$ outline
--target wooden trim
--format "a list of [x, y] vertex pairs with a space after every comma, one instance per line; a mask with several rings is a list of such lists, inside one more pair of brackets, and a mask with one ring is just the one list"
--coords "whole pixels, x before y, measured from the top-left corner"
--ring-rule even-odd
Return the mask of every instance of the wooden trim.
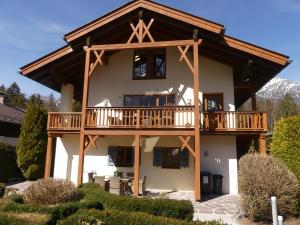
[[52, 158], [53, 144], [53, 137], [50, 135], [48, 135], [47, 147], [46, 158], [45, 165], [44, 178], [46, 179], [50, 177], [51, 167]]
[[173, 18], [196, 26], [210, 31], [219, 34], [222, 30], [224, 26], [210, 21], [205, 20], [195, 16], [193, 16], [175, 9], [152, 2], [147, 1], [143, 1], [132, 1], [132, 3], [123, 6], [114, 11], [79, 28], [69, 33], [64, 36], [66, 41], [69, 42], [73, 41], [78, 38], [91, 32], [94, 30], [99, 28], [139, 8], [143, 8]]
[[259, 56], [257, 57], [263, 58], [270, 61], [274, 62], [283, 66], [287, 65], [289, 57], [260, 47], [254, 45], [249, 43], [244, 42], [228, 36], [224, 36], [225, 43], [229, 46], [233, 48], [237, 49], [241, 51], [246, 52], [252, 55]]
[[182, 151], [184, 148], [187, 148], [189, 151], [193, 156], [195, 159], [195, 152], [193, 148], [192, 150], [192, 147], [188, 144], [190, 143], [188, 143], [191, 137], [192, 136], [188, 136], [185, 140], [182, 136], [178, 136], [178, 137], [182, 143], [181, 148]]
[[72, 47], [68, 46], [66, 46], [53, 52], [35, 61], [20, 68], [20, 72], [22, 75], [26, 75], [48, 64], [56, 60], [69, 54], [73, 52], [73, 51]]
[[80, 132], [79, 155], [78, 170], [77, 179], [77, 183], [78, 187], [81, 183], [82, 184], [83, 175], [84, 161], [84, 152], [85, 132], [84, 134], [85, 128], [86, 108], [88, 99], [89, 79], [90, 59], [90, 54], [91, 52], [89, 48], [86, 51], [85, 69], [84, 78], [83, 92], [82, 105], [82, 116]]
[[134, 195], [137, 196], [139, 195], [139, 175], [140, 155], [140, 135], [136, 134], [138, 135], [135, 135], [135, 143], [134, 160]]
[[[157, 48], [173, 47], [182, 46], [192, 45], [194, 44], [194, 40], [176, 40], [174, 41], [166, 41], [148, 42], [138, 43], [134, 43], [126, 44], [128, 43], [122, 44], [114, 44], [98, 45], [94, 45], [89, 48], [93, 51], [105, 50], [106, 51], [116, 51], [120, 50], [137, 49]], [[199, 44], [202, 42], [200, 41], [196, 42]]]
[[194, 120], [195, 120], [194, 124], [195, 148], [195, 159], [194, 186], [195, 198], [196, 202], [201, 200], [201, 195], [200, 174], [201, 167], [200, 162], [201, 164], [200, 155], [200, 119], [199, 92], [199, 56], [198, 52], [199, 46], [199, 41], [195, 41], [193, 45], [193, 58], [194, 64], [193, 66], [194, 70], [193, 74], [194, 80], [194, 101], [195, 109], [194, 107], [195, 113]]

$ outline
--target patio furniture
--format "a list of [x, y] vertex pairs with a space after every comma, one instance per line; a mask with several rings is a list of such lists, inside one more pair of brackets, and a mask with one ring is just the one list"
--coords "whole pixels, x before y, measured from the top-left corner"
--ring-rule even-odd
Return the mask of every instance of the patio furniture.
[[133, 178], [134, 177], [134, 173], [132, 172], [127, 172], [126, 176], [127, 174], [127, 178]]
[[124, 194], [124, 190], [125, 189], [121, 188], [121, 177], [117, 176], [110, 177], [110, 183], [109, 192], [113, 194], [121, 195]]
[[[144, 196], [146, 192], [145, 189], [146, 176], [143, 176], [145, 177], [139, 179], [139, 195], [140, 195]], [[134, 183], [133, 182], [131, 187], [132, 189], [132, 194], [134, 191]]]
[[105, 189], [105, 176], [94, 176], [94, 182], [98, 184], [104, 189]]

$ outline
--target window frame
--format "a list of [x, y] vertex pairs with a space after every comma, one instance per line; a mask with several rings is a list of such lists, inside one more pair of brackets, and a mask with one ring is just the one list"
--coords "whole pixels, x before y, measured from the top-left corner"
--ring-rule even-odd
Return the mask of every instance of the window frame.
[[[161, 168], [164, 169], [181, 169], [181, 152], [179, 146], [178, 148], [174, 147], [161, 147], [162, 154], [161, 159]], [[177, 153], [176, 158], [172, 160], [173, 164], [174, 162], [178, 163], [176, 165], [172, 164], [167, 164], [171, 162], [170, 159], [171, 158], [167, 155], [172, 151], [175, 150], [176, 148], [178, 152]]]
[[[114, 163], [116, 167], [133, 167], [133, 157], [134, 151], [132, 146], [116, 146], [115, 152], [116, 151], [115, 161]], [[121, 162], [118, 161], [118, 153], [120, 152], [124, 153], [123, 154]], [[131, 156], [130, 162], [126, 162], [128, 154], [132, 155]], [[131, 152], [131, 153], [128, 152], [132, 151]]]
[[[138, 94], [130, 95], [132, 94], [127, 94], [123, 96], [123, 106], [126, 107], [160, 107], [175, 106], [176, 104], [176, 94]], [[142, 97], [146, 97], [147, 96], [151, 96], [155, 97], [155, 102], [156, 102], [155, 106], [144, 106], [140, 103], [142, 103]], [[131, 97], [131, 98], [135, 97], [139, 97], [139, 106], [133, 106], [133, 104], [130, 105], [132, 106], [126, 106], [126, 97]], [[164, 106], [160, 106], [160, 99], [161, 97], [165, 97], [166, 104]], [[172, 105], [168, 105], [168, 99], [169, 97], [173, 97], [174, 99], [174, 103], [169, 103]], [[131, 103], [133, 103], [133, 100], [131, 100]]]
[[[166, 79], [167, 71], [166, 73], [167, 68], [167, 64], [166, 49], [164, 48], [160, 48], [156, 49], [138, 49], [134, 50], [133, 54], [132, 67], [133, 68], [132, 73], [132, 79], [135, 80], [151, 80], [162, 79]], [[144, 52], [144, 54], [140, 54], [144, 56], [142, 57], [146, 57], [146, 76], [144, 77], [140, 77], [136, 76], [135, 71], [135, 57], [137, 54], [137, 52]], [[160, 57], [164, 58], [164, 62], [165, 68], [164, 72], [161, 77], [159, 77], [155, 75], [156, 69], [155, 70], [156, 62], [156, 57]]]
[[[222, 92], [218, 92], [220, 93], [203, 93], [203, 111], [208, 112], [219, 112], [217, 111], [221, 112], [224, 111], [224, 93]], [[220, 103], [222, 107], [222, 109], [220, 110], [207, 110], [207, 106], [208, 107], [206, 100], [209, 98], [206, 96], [217, 96], [221, 98], [221, 103]]]

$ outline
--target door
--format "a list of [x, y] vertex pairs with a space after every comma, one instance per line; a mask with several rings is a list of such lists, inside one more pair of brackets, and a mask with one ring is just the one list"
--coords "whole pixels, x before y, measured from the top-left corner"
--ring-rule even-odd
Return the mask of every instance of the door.
[[211, 93], [207, 94], [203, 94], [203, 98], [204, 122], [204, 129], [208, 129], [209, 130], [213, 129], [220, 128], [223, 126], [224, 120], [222, 114], [221, 114], [217, 112], [224, 111], [223, 93]]

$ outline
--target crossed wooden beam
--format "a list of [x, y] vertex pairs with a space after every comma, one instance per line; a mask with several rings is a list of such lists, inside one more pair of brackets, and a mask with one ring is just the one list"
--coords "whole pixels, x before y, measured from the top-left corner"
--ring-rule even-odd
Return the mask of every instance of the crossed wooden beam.
[[104, 137], [103, 136], [97, 135], [87, 135], [85, 138], [84, 147], [84, 151], [86, 151], [91, 148], [96, 148], [96, 142], [100, 137]]
[[182, 144], [181, 145], [180, 149], [181, 151], [185, 148], [187, 148], [191, 154], [195, 157], [195, 152], [193, 148], [189, 145], [189, 141], [191, 137], [192, 136], [188, 136], [185, 138], [182, 136], [178, 136], [178, 137], [180, 140]]
[[151, 42], [155, 42], [149, 30], [152, 25], [154, 21], [154, 19], [151, 19], [147, 26], [142, 19], [139, 19], [139, 21], [137, 25], [135, 27], [132, 22], [130, 25], [133, 31], [130, 37], [127, 42], [127, 44], [132, 43], [134, 37], [136, 37], [137, 38], [139, 43], [142, 43], [147, 35]]

